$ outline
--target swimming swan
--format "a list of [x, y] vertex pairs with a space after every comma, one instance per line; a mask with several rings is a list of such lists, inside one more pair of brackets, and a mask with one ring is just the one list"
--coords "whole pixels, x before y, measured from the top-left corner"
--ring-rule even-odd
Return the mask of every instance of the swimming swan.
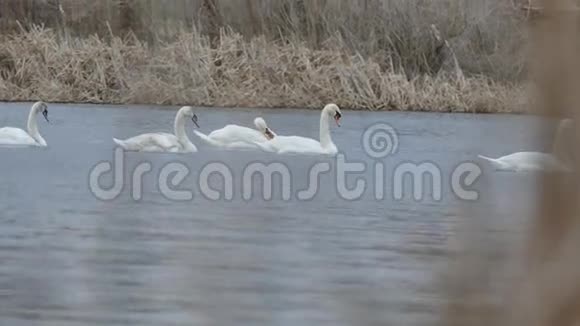
[[337, 154], [338, 150], [335, 144], [333, 143], [330, 132], [330, 124], [329, 119], [332, 118], [340, 128], [340, 120], [342, 117], [341, 109], [335, 104], [328, 104], [323, 108], [320, 119], [320, 141], [308, 138], [297, 136], [277, 136], [271, 140], [263, 143], [254, 143], [262, 149], [266, 151], [280, 153], [280, 154], [287, 153], [323, 154], [329, 155], [333, 155]]
[[208, 136], [198, 131], [194, 131], [195, 134], [208, 144], [213, 146], [231, 148], [255, 148], [254, 142], [264, 142], [273, 139], [276, 135], [267, 125], [264, 119], [259, 117], [254, 120], [255, 129], [231, 124], [217, 130], [212, 131]]
[[570, 149], [564, 147], [562, 141], [566, 140], [572, 130], [573, 123], [571, 119], [564, 119], [559, 124], [553, 147], [553, 153], [529, 152], [519, 152], [515, 153], [495, 159], [480, 155], [479, 158], [491, 162], [492, 166], [501, 171], [524, 172], [540, 171], [561, 172], [570, 172], [571, 170], [569, 163], [572, 158], [566, 154]]
[[0, 128], [0, 145], [32, 146], [46, 147], [47, 143], [39, 133], [37, 124], [36, 115], [41, 112], [48, 123], [49, 122], [48, 115], [48, 105], [41, 101], [35, 103], [31, 108], [28, 119], [27, 126], [27, 131], [17, 128], [8, 127]]
[[189, 139], [186, 133], [185, 128], [186, 118], [190, 118], [198, 128], [197, 117], [194, 113], [192, 107], [185, 106], [178, 111], [175, 118], [174, 127], [174, 134], [164, 133], [149, 133], [140, 135], [124, 140], [120, 140], [113, 138], [114, 142], [127, 151], [148, 152], [165, 152], [180, 153], [197, 152], [197, 148]]

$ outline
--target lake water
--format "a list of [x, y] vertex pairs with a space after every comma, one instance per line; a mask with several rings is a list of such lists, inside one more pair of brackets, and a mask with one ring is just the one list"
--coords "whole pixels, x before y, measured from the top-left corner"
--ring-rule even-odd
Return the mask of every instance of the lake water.
[[[464, 162], [478, 162], [477, 154], [497, 156], [520, 150], [549, 150], [550, 141], [536, 142], [529, 136], [538, 119], [530, 116], [367, 112], [344, 111], [341, 128], [332, 128], [333, 138], [348, 163], [366, 163], [366, 171], [347, 176], [347, 187], [354, 188], [357, 178], [367, 181], [367, 189], [359, 198], [347, 199], [336, 178], [337, 162], [330, 158], [265, 153], [258, 151], [227, 151], [205, 146], [190, 132], [190, 139], [199, 146], [199, 153], [180, 155], [128, 152], [124, 157], [124, 188], [114, 200], [99, 200], [90, 189], [89, 173], [98, 162], [113, 161], [114, 146], [111, 137], [124, 138], [151, 131], [172, 131], [175, 108], [128, 107], [87, 105], [50, 105], [50, 125], [39, 116], [40, 130], [50, 147], [43, 149], [0, 148], [0, 325], [346, 325], [433, 325], [440, 319], [440, 310], [447, 299], [437, 281], [452, 259], [450, 244], [463, 222], [475, 219], [493, 227], [488, 232], [507, 238], [520, 233], [533, 202], [534, 177], [526, 174], [498, 173], [481, 164], [483, 175], [468, 189], [479, 191], [479, 201], [461, 200], [452, 190], [451, 177], [455, 167]], [[320, 112], [284, 109], [266, 110], [198, 108], [200, 131], [208, 132], [230, 123], [251, 126], [255, 116], [262, 116], [279, 135], [302, 135], [317, 138]], [[403, 163], [432, 163], [441, 170], [441, 198], [435, 201], [428, 191], [422, 200], [413, 199], [409, 181], [402, 198], [395, 198], [394, 170]], [[282, 163], [290, 172], [291, 199], [284, 199], [280, 179], [274, 178], [273, 199], [265, 200], [259, 177], [249, 188], [252, 198], [245, 201], [243, 175], [247, 166], [256, 163]], [[398, 151], [377, 160], [367, 154], [361, 140], [366, 128], [382, 121], [397, 130]], [[233, 175], [232, 199], [208, 199], [199, 182], [201, 171], [210, 163], [228, 167]], [[192, 200], [174, 200], [159, 185], [158, 175], [171, 162], [189, 170], [185, 181], [169, 189], [190, 192]], [[0, 104], [0, 126], [25, 127], [29, 104]], [[307, 188], [312, 165], [327, 163], [332, 171], [321, 175], [316, 194], [303, 201], [296, 198], [298, 191]], [[135, 201], [131, 178], [136, 167], [149, 161], [152, 171], [144, 175], [141, 198]], [[208, 181], [211, 188], [223, 188], [223, 182], [215, 173]], [[373, 170], [382, 163], [384, 185], [374, 189], [379, 175]], [[103, 187], [113, 182], [111, 174], [101, 178]]]

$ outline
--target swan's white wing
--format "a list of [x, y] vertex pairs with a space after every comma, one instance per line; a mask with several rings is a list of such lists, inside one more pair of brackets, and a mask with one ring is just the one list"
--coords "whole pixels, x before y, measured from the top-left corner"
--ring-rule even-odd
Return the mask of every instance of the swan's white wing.
[[212, 131], [208, 136], [195, 130], [194, 132], [200, 139], [213, 146], [222, 147], [231, 149], [238, 148], [256, 148], [255, 142], [264, 142], [268, 140], [265, 135], [256, 130], [249, 128], [236, 125], [228, 125], [223, 128]]
[[540, 166], [544, 164], [551, 159], [551, 155], [543, 153], [535, 152], [519, 152], [508, 155], [504, 156], [498, 159], [500, 161], [513, 166], [533, 165]]
[[140, 135], [121, 141], [116, 140], [116, 142], [126, 150], [131, 151], [151, 152], [178, 151], [182, 146], [175, 135], [164, 133], [149, 133]]
[[278, 152], [278, 148], [273, 145], [272, 141], [266, 141], [264, 142], [254, 142], [253, 144], [260, 149], [267, 152]]
[[256, 141], [265, 141], [268, 139], [257, 130], [241, 126], [235, 125], [228, 125], [223, 128], [213, 131], [207, 136], [214, 141], [221, 143], [224, 145], [235, 143], [244, 142], [252, 143]]
[[536, 152], [519, 152], [504, 157], [503, 160], [509, 164], [517, 166], [518, 170], [525, 171], [562, 171], [567, 170], [563, 163], [558, 160], [554, 155], [546, 153]]
[[323, 153], [325, 152], [320, 143], [313, 139], [304, 137], [296, 136], [278, 136], [273, 139], [267, 142], [265, 142], [281, 153]]
[[258, 147], [257, 143], [264, 143], [262, 142], [250, 142], [240, 141], [238, 142], [234, 142], [226, 145], [225, 148], [230, 149], [256, 149], [261, 147]]
[[569, 169], [552, 154], [537, 152], [518, 152], [501, 157], [497, 159], [490, 159], [485, 157], [481, 157], [488, 160], [499, 170], [514, 171], [566, 171]]
[[155, 144], [156, 145], [167, 150], [173, 150], [177, 149], [178, 150], [183, 147], [181, 143], [177, 137], [175, 135], [166, 133], [157, 133], [152, 135], [152, 140]]
[[22, 145], [26, 146], [39, 145], [26, 131], [18, 128], [6, 127], [4, 128], [0, 128], [0, 145]]

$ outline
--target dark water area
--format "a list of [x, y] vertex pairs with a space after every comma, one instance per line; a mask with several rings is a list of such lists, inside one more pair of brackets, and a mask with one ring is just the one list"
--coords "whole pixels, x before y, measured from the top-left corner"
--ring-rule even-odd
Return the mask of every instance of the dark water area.
[[[172, 132], [175, 109], [86, 105], [49, 105], [51, 125], [39, 119], [40, 132], [49, 144], [47, 148], [0, 148], [0, 325], [386, 325], [435, 325], [446, 299], [438, 281], [452, 259], [452, 244], [461, 225], [473, 219], [487, 226], [492, 237], [517, 238], [533, 208], [536, 177], [532, 175], [496, 172], [477, 159], [477, 155], [499, 156], [521, 150], [550, 151], [551, 135], [547, 133], [541, 142], [530, 137], [539, 120], [530, 116], [369, 112], [344, 111], [342, 127], [332, 129], [333, 139], [347, 163], [363, 163], [364, 171], [346, 176], [346, 188], [353, 189], [358, 179], [366, 182], [366, 190], [356, 198], [347, 198], [340, 185], [336, 158], [299, 155], [280, 155], [253, 150], [225, 150], [205, 145], [190, 131], [190, 138], [200, 149], [196, 154], [124, 153], [122, 191], [112, 200], [99, 200], [90, 185], [90, 172], [99, 162], [113, 161], [115, 147], [111, 137], [125, 138], [152, 131]], [[318, 137], [319, 112], [281, 109], [267, 110], [198, 108], [197, 113], [202, 131], [208, 133], [229, 123], [251, 126], [255, 116], [263, 116], [276, 134]], [[433, 199], [429, 190], [419, 201], [413, 198], [412, 181], [404, 182], [404, 197], [396, 197], [396, 171], [403, 163], [428, 163], [438, 168], [442, 186], [426, 180], [425, 189], [441, 189], [441, 198]], [[247, 166], [257, 163], [279, 163], [289, 171], [289, 184], [274, 178], [272, 199], [265, 199], [259, 177], [248, 188], [243, 176]], [[369, 154], [363, 142], [364, 131], [382, 121], [396, 130], [397, 151], [378, 159]], [[208, 164], [228, 168], [232, 175], [232, 198], [210, 199], [199, 177]], [[478, 200], [463, 200], [453, 191], [451, 178], [458, 165], [466, 162], [478, 163], [483, 173], [469, 189], [479, 192]], [[159, 175], [171, 162], [188, 171], [186, 179], [178, 185], [169, 185], [169, 190], [190, 192], [192, 199], [177, 200], [159, 185]], [[29, 104], [0, 104], [0, 126], [25, 127]], [[304, 200], [297, 195], [309, 185], [312, 166], [327, 163], [331, 171], [320, 176], [314, 195]], [[131, 181], [137, 166], [149, 162], [152, 171], [145, 174], [139, 197]], [[224, 181], [215, 175], [207, 179], [212, 190], [224, 188]], [[102, 185], [113, 185], [113, 176], [109, 173], [101, 178]], [[291, 196], [284, 199], [284, 188]], [[376, 174], [377, 165], [384, 174]]]

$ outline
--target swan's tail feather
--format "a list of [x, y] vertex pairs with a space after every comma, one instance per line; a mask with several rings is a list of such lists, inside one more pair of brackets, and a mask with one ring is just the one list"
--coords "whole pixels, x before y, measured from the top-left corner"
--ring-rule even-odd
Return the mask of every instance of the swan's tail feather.
[[124, 149], [126, 149], [127, 146], [124, 141], [114, 138], [113, 139], [113, 140], [116, 144]]
[[481, 155], [478, 155], [479, 158], [485, 160], [495, 163], [497, 163], [497, 160], [492, 158]]
[[202, 140], [208, 144], [214, 146], [220, 146], [220, 143], [217, 142], [206, 135], [196, 130], [194, 130], [194, 133]]
[[481, 155], [478, 155], [479, 158], [487, 161], [490, 162], [493, 167], [497, 170], [511, 171], [515, 168], [509, 164], [498, 159], [496, 159]]

